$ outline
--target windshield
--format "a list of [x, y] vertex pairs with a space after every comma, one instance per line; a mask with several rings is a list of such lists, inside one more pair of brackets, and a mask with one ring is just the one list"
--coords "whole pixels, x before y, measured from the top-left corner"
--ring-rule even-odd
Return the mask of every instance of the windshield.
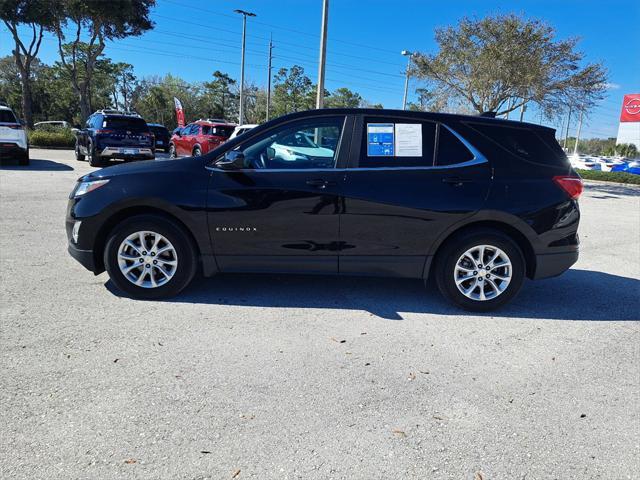
[[18, 123], [12, 111], [8, 110], [0, 110], [0, 123]]
[[307, 134], [300, 132], [296, 132], [282, 138], [278, 143], [285, 146], [299, 147], [314, 148], [319, 148], [319, 146], [312, 141]]

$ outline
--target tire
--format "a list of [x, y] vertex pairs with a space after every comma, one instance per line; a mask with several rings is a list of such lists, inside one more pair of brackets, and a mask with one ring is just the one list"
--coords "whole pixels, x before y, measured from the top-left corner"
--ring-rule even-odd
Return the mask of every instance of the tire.
[[81, 154], [79, 150], [79, 146], [77, 142], [76, 141], [75, 150], [75, 157], [77, 161], [85, 161], [85, 155]]
[[23, 156], [19, 158], [18, 164], [21, 166], [28, 166], [30, 162], [29, 152], [28, 148], [27, 150]]
[[[111, 279], [118, 289], [137, 299], [154, 299], [167, 298], [177, 295], [191, 282], [197, 270], [197, 259], [196, 248], [187, 233], [179, 226], [169, 219], [155, 215], [138, 215], [122, 221], [110, 234], [104, 252], [104, 264]], [[145, 244], [149, 250], [146, 255], [139, 251], [141, 243], [136, 232], [145, 232]], [[158, 256], [152, 256], [153, 252], [150, 248], [159, 234], [164, 240], [158, 244]], [[128, 236], [137, 249], [127, 246], [123, 247], [123, 243]], [[120, 260], [119, 251], [131, 258]], [[142, 276], [142, 287], [133, 283]], [[169, 270], [169, 275], [161, 274], [162, 269]], [[167, 251], [161, 252], [168, 246], [173, 247]], [[130, 269], [130, 273], [125, 276], [126, 269]], [[165, 262], [176, 262], [175, 266]], [[159, 262], [157, 266], [153, 266], [152, 262]], [[157, 282], [157, 286], [153, 286], [152, 282]], [[139, 262], [140, 257], [143, 261]]]
[[[466, 232], [451, 239], [437, 255], [435, 266], [435, 279], [439, 290], [446, 299], [465, 310], [483, 312], [494, 310], [507, 303], [517, 295], [523, 283], [526, 267], [523, 254], [519, 246], [506, 234], [497, 230], [487, 229], [478, 229]], [[495, 260], [488, 265], [484, 265], [495, 255]], [[482, 251], [484, 251], [484, 259], [479, 258]], [[475, 265], [470, 261], [473, 257]], [[505, 258], [510, 264], [506, 265]], [[489, 268], [495, 264], [496, 268]], [[464, 254], [470, 252], [470, 256]]]
[[174, 144], [170, 144], [169, 149], [169, 156], [172, 160], [173, 159], [177, 158], [175, 146]]
[[198, 146], [196, 146], [193, 151], [193, 155], [191, 156], [197, 157], [202, 155], [202, 152], [200, 147]]
[[104, 165], [103, 161], [100, 156], [96, 154], [96, 151], [94, 147], [92, 142], [89, 142], [87, 148], [88, 156], [87, 154], [87, 159], [89, 163], [92, 167], [101, 167]]

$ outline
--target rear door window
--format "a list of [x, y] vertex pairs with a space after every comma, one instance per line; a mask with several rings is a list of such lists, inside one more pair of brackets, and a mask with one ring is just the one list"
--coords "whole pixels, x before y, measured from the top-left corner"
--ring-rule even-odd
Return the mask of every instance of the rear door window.
[[454, 165], [466, 162], [474, 159], [474, 155], [464, 144], [461, 140], [444, 125], [440, 123], [439, 128], [437, 154], [436, 166], [441, 166]]
[[364, 117], [363, 136], [359, 164], [360, 168], [426, 167], [433, 166], [436, 129], [436, 123], [427, 121], [421, 121], [409, 118], [371, 117]]

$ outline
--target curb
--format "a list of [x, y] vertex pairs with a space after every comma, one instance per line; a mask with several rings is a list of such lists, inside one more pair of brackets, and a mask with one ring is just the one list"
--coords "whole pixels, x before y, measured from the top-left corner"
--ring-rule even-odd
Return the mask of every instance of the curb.
[[29, 145], [30, 150], [31, 149], [37, 149], [58, 150], [73, 150], [76, 148], [72, 146], [63, 147], [57, 146], [45, 146], [33, 145]]

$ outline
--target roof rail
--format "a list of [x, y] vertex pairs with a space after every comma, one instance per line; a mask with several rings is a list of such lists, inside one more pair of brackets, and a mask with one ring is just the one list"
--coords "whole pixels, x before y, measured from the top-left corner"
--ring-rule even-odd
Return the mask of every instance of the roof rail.
[[131, 116], [141, 117], [137, 112], [133, 111], [124, 111], [116, 109], [110, 108], [104, 108], [106, 109], [101, 109], [96, 111], [95, 113], [108, 114], [116, 115]]
[[195, 121], [204, 121], [214, 123], [218, 123], [229, 124], [230, 122], [224, 119], [208, 118], [201, 118]]

